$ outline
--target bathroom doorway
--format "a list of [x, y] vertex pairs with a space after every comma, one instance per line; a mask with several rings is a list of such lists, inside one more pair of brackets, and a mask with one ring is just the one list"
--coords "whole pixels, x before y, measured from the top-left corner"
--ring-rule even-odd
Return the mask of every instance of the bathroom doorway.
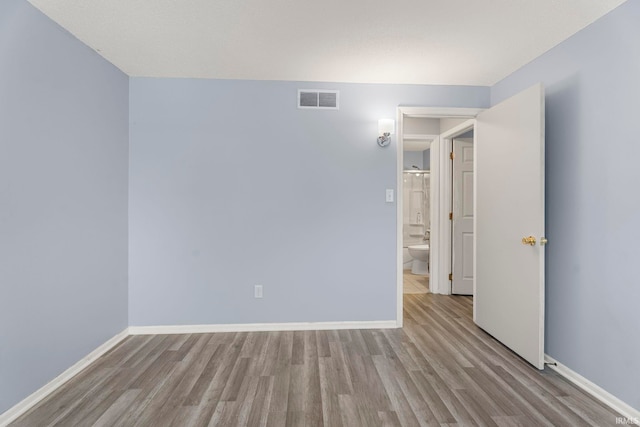
[[439, 134], [439, 121], [436, 119], [405, 117], [402, 123], [403, 134], [403, 159], [401, 188], [399, 188], [402, 220], [402, 268], [403, 294], [421, 294], [429, 292], [430, 237], [431, 215], [431, 169], [430, 145]]
[[[446, 174], [451, 174], [452, 166], [444, 161], [445, 154], [448, 161], [453, 137], [473, 127], [473, 119], [482, 109], [400, 107], [398, 111], [398, 167], [401, 171], [398, 184], [398, 267], [398, 310], [398, 324], [402, 326], [402, 300], [404, 294], [427, 292], [446, 294], [451, 294], [451, 283], [449, 279], [452, 267], [451, 256], [451, 227], [449, 216], [452, 199], [451, 191], [443, 189], [442, 185], [450, 180], [442, 178]], [[412, 264], [421, 262], [409, 254], [409, 246], [422, 245], [428, 247], [418, 253], [418, 258], [427, 252], [427, 271], [417, 269], [420, 274], [416, 274]], [[428, 173], [428, 184], [423, 196], [416, 192], [415, 183], [417, 175]], [[421, 210], [419, 218], [416, 207], [421, 197], [428, 198], [428, 218]]]
[[[405, 116], [402, 122], [403, 158], [402, 200], [403, 294], [431, 292], [445, 294], [473, 295], [473, 121], [465, 118], [438, 118]], [[449, 162], [441, 168], [436, 163], [432, 169], [440, 172], [440, 183], [451, 182], [446, 192], [441, 190], [441, 197], [431, 199], [432, 188], [431, 181], [431, 145], [440, 147]], [[433, 234], [442, 238], [432, 246], [431, 207], [445, 211], [440, 215], [446, 219], [446, 225], [440, 223]], [[439, 264], [446, 277], [433, 282], [433, 286], [429, 286], [432, 263]]]
[[[411, 168], [403, 171], [403, 260], [403, 294], [415, 294], [428, 293], [429, 287], [429, 245], [430, 223], [430, 172], [412, 163]], [[416, 151], [422, 156], [428, 155], [428, 150]]]

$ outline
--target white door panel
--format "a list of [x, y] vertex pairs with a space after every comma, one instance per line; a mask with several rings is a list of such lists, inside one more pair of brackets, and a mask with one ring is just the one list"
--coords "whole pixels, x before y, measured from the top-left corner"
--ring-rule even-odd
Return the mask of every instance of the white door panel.
[[453, 236], [452, 257], [452, 294], [473, 295], [473, 228], [474, 204], [473, 206], [474, 182], [474, 152], [472, 139], [456, 138], [453, 142], [453, 211], [452, 232]]
[[[474, 320], [482, 328], [540, 370], [544, 367], [544, 246], [539, 245], [545, 229], [544, 218], [544, 90], [542, 85], [536, 85], [478, 115], [475, 138], [476, 163], [475, 168], [476, 211], [475, 216], [475, 275]], [[521, 238], [532, 235], [537, 240], [534, 246], [524, 245]]]

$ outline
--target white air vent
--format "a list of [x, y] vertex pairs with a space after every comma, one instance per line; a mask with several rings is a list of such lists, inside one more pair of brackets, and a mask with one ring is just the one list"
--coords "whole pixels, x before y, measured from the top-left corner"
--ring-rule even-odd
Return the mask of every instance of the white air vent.
[[331, 90], [300, 89], [298, 92], [298, 108], [311, 109], [339, 109], [339, 91]]

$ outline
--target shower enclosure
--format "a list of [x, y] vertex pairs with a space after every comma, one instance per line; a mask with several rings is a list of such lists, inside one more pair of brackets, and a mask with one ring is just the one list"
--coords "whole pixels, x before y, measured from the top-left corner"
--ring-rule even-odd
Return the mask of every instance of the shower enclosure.
[[403, 174], [403, 262], [405, 269], [410, 269], [412, 259], [408, 252], [407, 246], [428, 243], [430, 224], [430, 175], [429, 171], [419, 170], [406, 170]]

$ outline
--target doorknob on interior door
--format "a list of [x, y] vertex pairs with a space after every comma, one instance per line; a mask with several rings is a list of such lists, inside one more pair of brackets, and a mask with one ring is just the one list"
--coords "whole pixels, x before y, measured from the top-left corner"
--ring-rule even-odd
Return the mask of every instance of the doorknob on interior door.
[[529, 237], [523, 237], [522, 240], [522, 244], [527, 245], [534, 246], [536, 243], [536, 238], [532, 236], [527, 236]]

